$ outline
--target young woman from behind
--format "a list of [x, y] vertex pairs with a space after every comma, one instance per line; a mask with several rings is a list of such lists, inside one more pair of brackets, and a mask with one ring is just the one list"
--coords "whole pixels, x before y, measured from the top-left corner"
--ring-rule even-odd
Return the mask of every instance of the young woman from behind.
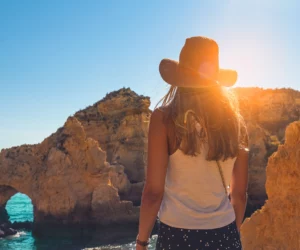
[[203, 37], [192, 37], [187, 40], [180, 54], [179, 62], [167, 59], [162, 59], [159, 69], [162, 77], [170, 86], [170, 90], [162, 100], [161, 106], [153, 111], [150, 123], [148, 142], [148, 161], [145, 185], [142, 198], [139, 231], [136, 242], [136, 250], [146, 250], [151, 232], [158, 216], [160, 221], [156, 250], [169, 249], [209, 249], [213, 250], [234, 249], [242, 249], [239, 235], [239, 231], [244, 215], [246, 203], [246, 194], [248, 179], [248, 138], [246, 128], [235, 97], [227, 87], [233, 85], [237, 79], [237, 73], [232, 70], [219, 70], [219, 49], [217, 44], [214, 40]]

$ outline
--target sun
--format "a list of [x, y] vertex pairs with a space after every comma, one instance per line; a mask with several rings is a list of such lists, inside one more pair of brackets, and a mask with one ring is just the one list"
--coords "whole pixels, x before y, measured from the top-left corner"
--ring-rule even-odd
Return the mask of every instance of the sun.
[[267, 42], [257, 42], [254, 37], [253, 40], [240, 38], [238, 39], [232, 39], [231, 41], [225, 40], [220, 42], [220, 68], [233, 69], [238, 72], [238, 78], [236, 86], [243, 87], [263, 85], [261, 79], [265, 78], [267, 73], [270, 72], [270, 68], [272, 64], [272, 49]]

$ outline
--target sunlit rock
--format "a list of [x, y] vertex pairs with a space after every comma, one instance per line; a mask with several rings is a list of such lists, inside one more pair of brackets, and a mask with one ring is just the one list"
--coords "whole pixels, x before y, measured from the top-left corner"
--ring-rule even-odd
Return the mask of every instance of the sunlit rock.
[[244, 250], [265, 249], [288, 250], [300, 249], [300, 242], [299, 238], [300, 226], [300, 185], [300, 120], [289, 125], [286, 130], [286, 139], [284, 144], [279, 146], [278, 151], [273, 154], [269, 159], [266, 171], [267, 179], [266, 184], [266, 188], [268, 199], [263, 207], [252, 215], [250, 219], [246, 219], [241, 228], [241, 237]]

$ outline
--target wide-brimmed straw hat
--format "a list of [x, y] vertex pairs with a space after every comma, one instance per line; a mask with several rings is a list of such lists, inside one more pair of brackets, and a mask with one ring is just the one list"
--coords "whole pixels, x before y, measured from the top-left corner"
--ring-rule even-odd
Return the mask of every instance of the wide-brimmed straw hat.
[[185, 44], [180, 53], [179, 62], [169, 59], [163, 59], [160, 64], [159, 67], [160, 74], [164, 81], [173, 86], [189, 88], [198, 88], [209, 87], [219, 85], [230, 87], [236, 83], [237, 79], [237, 72], [230, 69], [219, 69], [219, 49], [218, 45], [214, 40], [204, 37], [192, 37], [185, 40]]

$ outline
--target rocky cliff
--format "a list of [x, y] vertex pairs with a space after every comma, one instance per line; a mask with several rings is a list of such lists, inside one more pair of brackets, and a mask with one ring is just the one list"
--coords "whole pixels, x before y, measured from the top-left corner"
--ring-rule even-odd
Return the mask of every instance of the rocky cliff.
[[[139, 205], [144, 181], [144, 175], [147, 158], [147, 134], [151, 110], [149, 109], [150, 101], [148, 97], [140, 96], [129, 89], [124, 88], [109, 94], [95, 104], [77, 112], [69, 118], [63, 127], [39, 144], [35, 145], [24, 145], [2, 150], [0, 156], [0, 211], [11, 196], [17, 192], [25, 193], [31, 198], [34, 205], [36, 222], [61, 220], [67, 223], [78, 222], [88, 222], [107, 223], [113, 221], [133, 221], [137, 219], [138, 209], [133, 205]], [[266, 198], [265, 184], [266, 178], [266, 165], [269, 156], [276, 151], [279, 144], [284, 142], [284, 130], [287, 124], [300, 118], [300, 92], [288, 89], [274, 90], [263, 90], [258, 88], [242, 89], [234, 89], [239, 99], [242, 113], [246, 121], [250, 138], [250, 163], [249, 192], [250, 202], [254, 204], [263, 205]]]
[[267, 197], [265, 189], [266, 175], [266, 167], [268, 158], [272, 153], [276, 151], [279, 144], [284, 142], [284, 133], [286, 126], [292, 122], [300, 119], [300, 92], [292, 89], [284, 89], [266, 90], [259, 88], [236, 88], [234, 90], [238, 97], [240, 104], [241, 112], [246, 122], [249, 134], [250, 159], [249, 176], [249, 187], [248, 191], [250, 204], [259, 205], [263, 205]]
[[36, 223], [53, 223], [57, 222], [66, 224], [79, 223], [87, 223], [106, 224], [116, 222], [137, 222], [139, 209], [132, 203], [140, 199], [143, 186], [144, 170], [147, 148], [147, 132], [148, 120], [151, 112], [149, 108], [150, 103], [148, 98], [140, 96], [128, 89], [122, 89], [106, 96], [103, 100], [84, 110], [78, 112], [67, 120], [64, 126], [41, 143], [36, 145], [24, 145], [2, 150], [0, 154], [0, 207], [4, 207], [9, 198], [17, 192], [22, 192], [30, 197], [34, 206], [34, 217]]
[[266, 203], [261, 210], [256, 211], [250, 218], [246, 219], [241, 228], [242, 243], [245, 250], [261, 249], [262, 250], [266, 249], [283, 250], [300, 249], [300, 242], [299, 238], [300, 228], [300, 218], [299, 214], [300, 200], [300, 190], [299, 186], [300, 178], [300, 121], [291, 124], [286, 128], [285, 141], [284, 145], [280, 145], [277, 152], [272, 155], [269, 159], [266, 171], [267, 175], [266, 187], [268, 198]]
[[125, 171], [132, 183], [140, 182], [144, 180], [144, 168], [147, 158], [147, 144], [148, 128], [151, 111], [149, 110], [150, 102], [150, 98], [138, 95], [129, 89], [122, 89], [106, 95], [106, 97], [93, 105], [76, 113], [75, 117], [81, 122], [88, 137], [96, 139], [107, 154], [107, 162], [118, 163], [126, 166]]

